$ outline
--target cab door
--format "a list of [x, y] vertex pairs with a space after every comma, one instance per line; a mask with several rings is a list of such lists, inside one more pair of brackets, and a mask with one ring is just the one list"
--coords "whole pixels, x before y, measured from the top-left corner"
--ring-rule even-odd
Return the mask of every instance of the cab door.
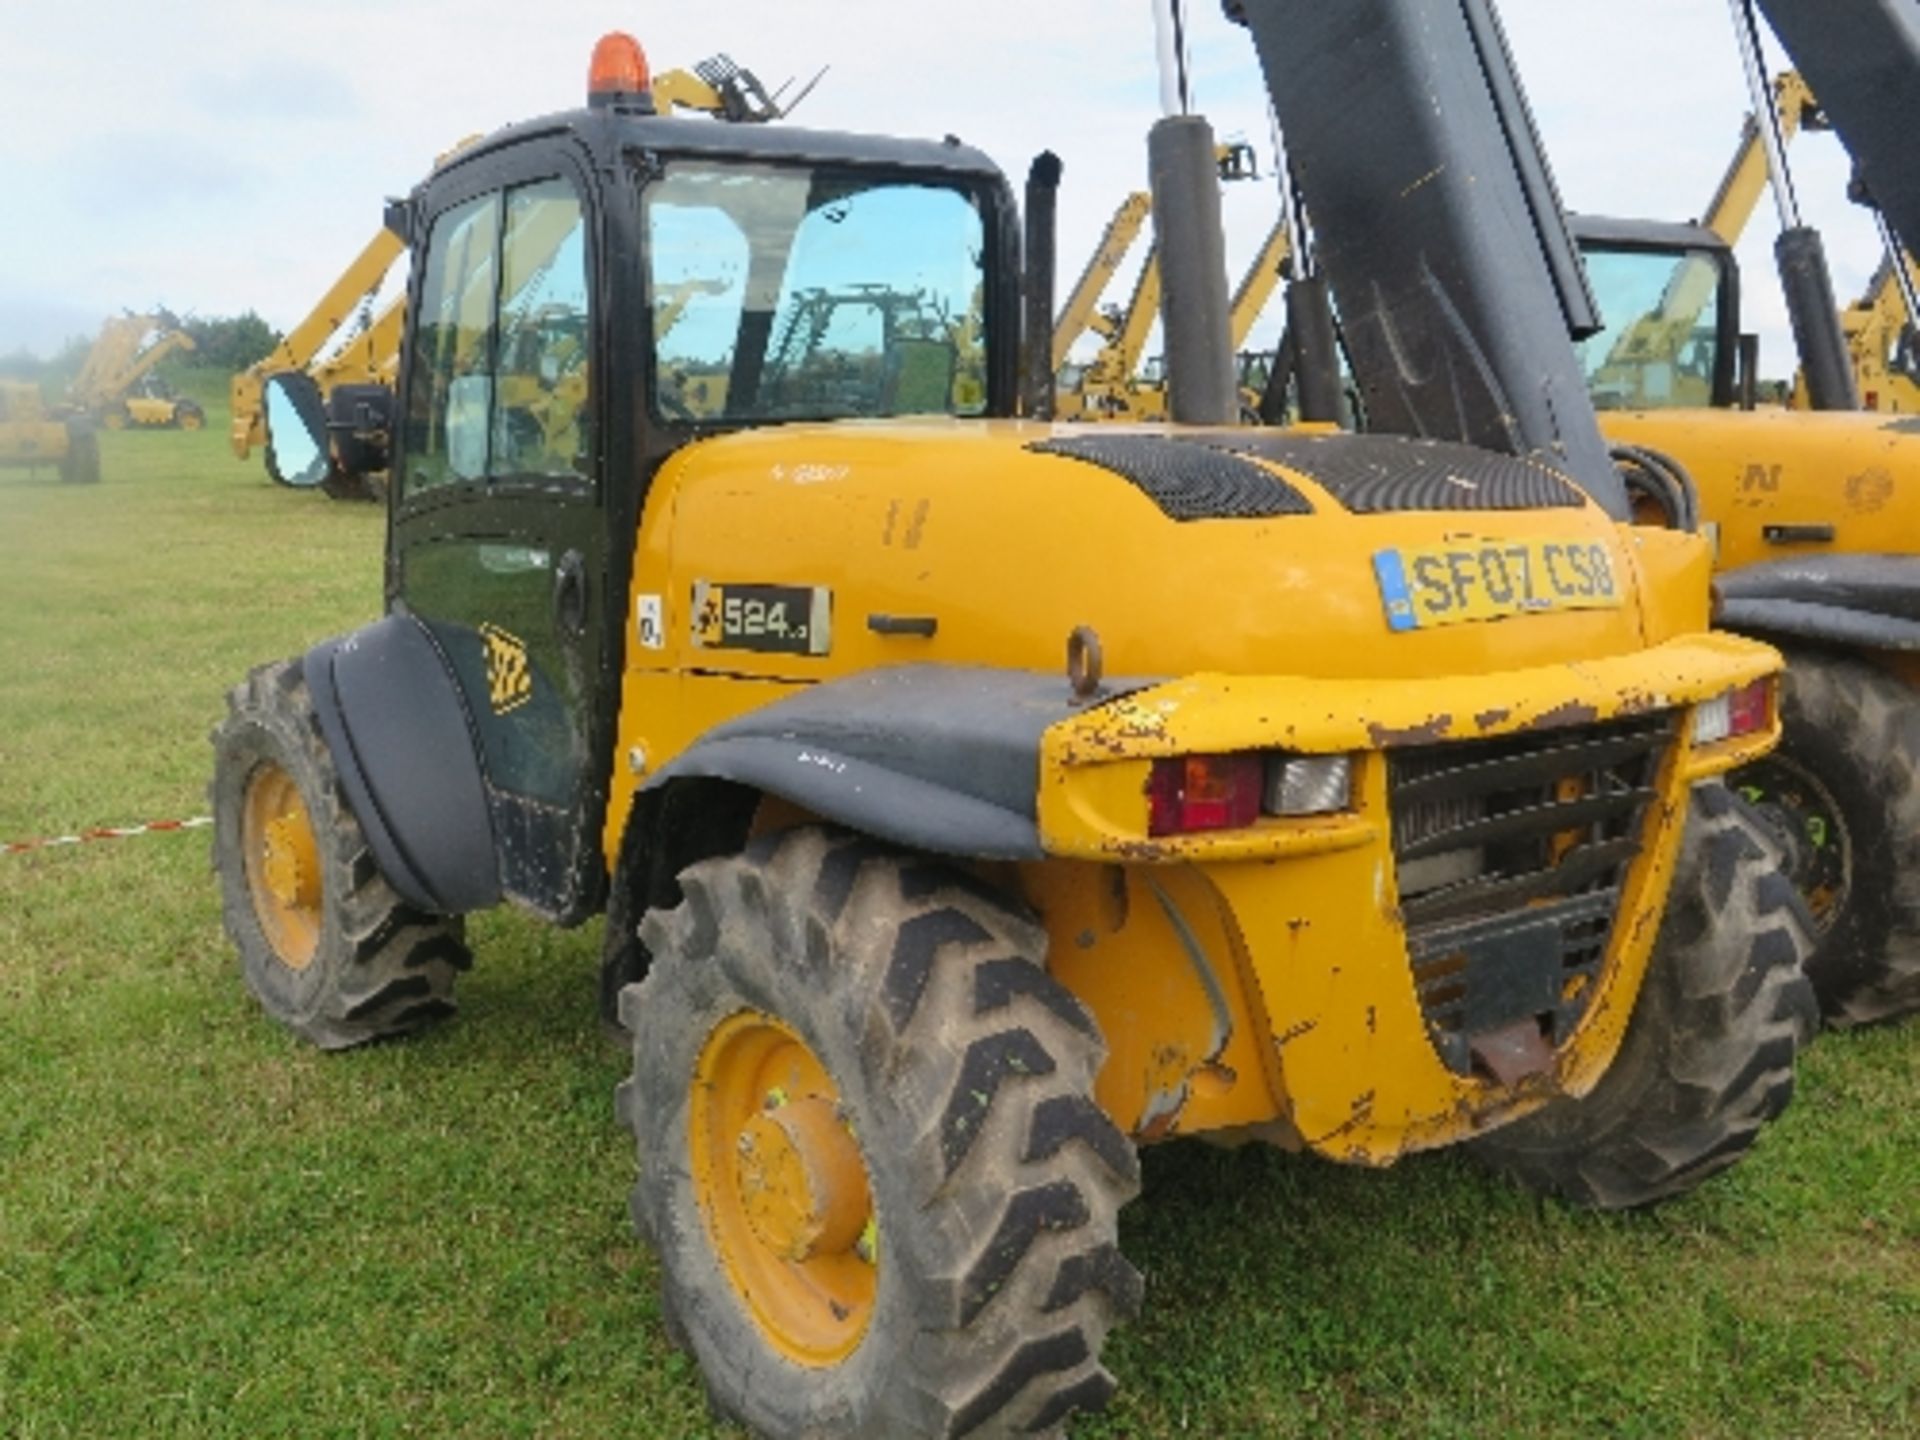
[[606, 788], [607, 630], [622, 603], [609, 592], [602, 405], [594, 277], [599, 252], [590, 171], [563, 142], [548, 139], [459, 167], [425, 196], [400, 394], [388, 577], [389, 605], [424, 622], [463, 692], [486, 786], [502, 888], [508, 896], [545, 915], [571, 922], [597, 904], [602, 871], [596, 841]]

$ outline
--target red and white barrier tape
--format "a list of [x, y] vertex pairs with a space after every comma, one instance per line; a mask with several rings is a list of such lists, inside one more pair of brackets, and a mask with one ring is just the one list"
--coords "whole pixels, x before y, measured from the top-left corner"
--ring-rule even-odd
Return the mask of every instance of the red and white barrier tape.
[[207, 827], [214, 823], [211, 816], [197, 816], [178, 820], [158, 820], [125, 827], [97, 827], [74, 834], [12, 842], [0, 844], [0, 855], [8, 855], [61, 846], [71, 846], [105, 840], [125, 838], [146, 834], [183, 831]]

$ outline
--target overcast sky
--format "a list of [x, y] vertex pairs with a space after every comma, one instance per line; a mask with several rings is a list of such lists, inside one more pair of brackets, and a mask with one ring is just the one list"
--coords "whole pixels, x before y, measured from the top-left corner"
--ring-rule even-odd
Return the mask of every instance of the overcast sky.
[[[580, 104], [592, 41], [614, 26], [636, 31], [658, 70], [724, 51], [771, 83], [832, 67], [795, 119], [810, 126], [933, 136], [952, 132], [988, 151], [1017, 179], [1034, 151], [1051, 147], [1067, 162], [1061, 201], [1061, 288], [1071, 283], [1117, 201], [1145, 181], [1144, 134], [1159, 111], [1149, 0], [976, 0], [964, 6], [925, 6], [890, 0], [704, 0], [691, 4], [470, 0], [98, 0], [8, 4], [0, 64], [0, 354], [23, 345], [44, 352], [122, 308], [156, 305], [213, 316], [254, 308], [279, 328], [297, 321], [377, 225], [382, 195], [405, 193], [452, 140], [521, 117]], [[1746, 104], [1725, 0], [1500, 0], [1500, 9], [1565, 200], [1571, 208], [1683, 220], [1698, 215], [1731, 155]], [[1244, 137], [1267, 159], [1266, 99], [1250, 44], [1210, 0], [1191, 0], [1197, 103], [1223, 138]], [[1807, 217], [1826, 231], [1837, 293], [1859, 294], [1878, 259], [1871, 223], [1843, 198], [1848, 162], [1831, 135], [1800, 139], [1790, 155]], [[1764, 204], [1741, 247], [1748, 328], [1761, 331], [1766, 373], [1788, 369], [1790, 344], [1772, 270], [1773, 210]], [[1272, 221], [1275, 193], [1267, 182], [1227, 187], [1228, 262], [1237, 277]], [[1256, 339], [1278, 330], [1277, 304]]]

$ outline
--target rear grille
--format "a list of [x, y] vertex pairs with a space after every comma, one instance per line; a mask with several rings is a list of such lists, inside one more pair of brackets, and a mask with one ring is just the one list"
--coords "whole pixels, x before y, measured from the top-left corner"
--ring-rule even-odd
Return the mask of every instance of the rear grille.
[[1544, 1039], [1556, 1045], [1572, 1031], [1595, 993], [1628, 865], [1638, 853], [1663, 758], [1675, 735], [1675, 716], [1664, 713], [1619, 722], [1389, 752], [1389, 797], [1400, 906], [1417, 991], [1434, 1044], [1451, 1069], [1472, 1073], [1474, 1040], [1531, 1019], [1539, 1021]]

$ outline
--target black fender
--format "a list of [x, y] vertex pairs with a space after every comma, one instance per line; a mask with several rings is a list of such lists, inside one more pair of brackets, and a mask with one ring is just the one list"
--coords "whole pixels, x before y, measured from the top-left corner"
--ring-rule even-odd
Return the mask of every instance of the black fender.
[[502, 898], [493, 830], [471, 719], [453, 671], [421, 622], [398, 612], [350, 634], [321, 643], [305, 654], [302, 666], [324, 740], [334, 760], [348, 806], [361, 825], [382, 874], [407, 903], [436, 914], [459, 914], [490, 907]]
[[[1029, 860], [1043, 857], [1037, 819], [1040, 741], [1045, 729], [1079, 710], [1064, 673], [929, 664], [883, 668], [813, 686], [715, 728], [647, 780], [648, 791], [694, 776], [732, 781], [781, 797], [848, 828], [907, 847], [948, 856], [990, 860]], [[1108, 682], [1098, 697], [1105, 700], [1150, 681]]]
[[1756, 635], [1889, 650], [1920, 651], [1920, 556], [1880, 554], [1810, 555], [1763, 562], [1724, 572], [1715, 578], [1721, 599], [1717, 623], [1724, 628]]

